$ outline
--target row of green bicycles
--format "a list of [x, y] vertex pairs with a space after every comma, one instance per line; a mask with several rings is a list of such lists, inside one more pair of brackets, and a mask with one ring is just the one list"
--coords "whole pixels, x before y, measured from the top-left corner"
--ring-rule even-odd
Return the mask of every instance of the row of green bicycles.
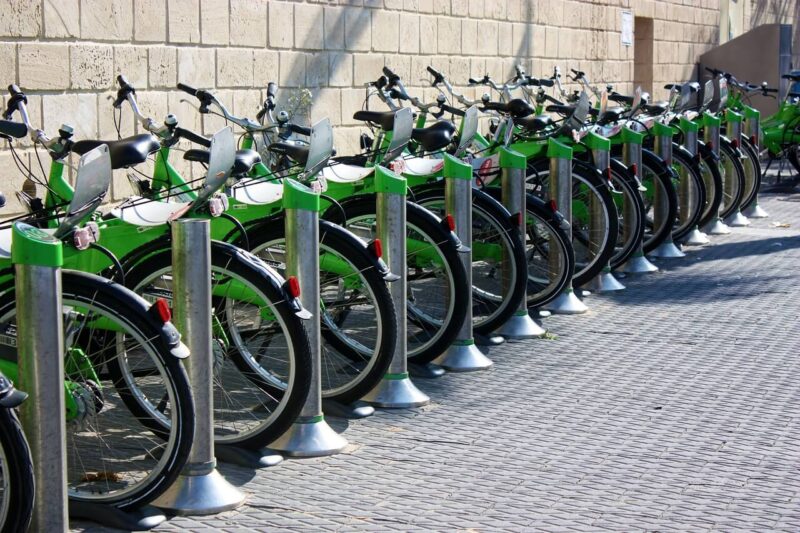
[[[655, 252], [664, 242], [684, 242], [699, 230], [723, 219], [740, 224], [755, 209], [761, 176], [758, 135], [707, 136], [690, 147], [683, 143], [717, 126], [738, 132], [739, 123], [758, 124], [758, 111], [747, 105], [750, 94], [772, 94], [771, 88], [740, 83], [731, 75], [716, 71], [703, 88], [695, 82], [668, 85], [669, 101], [651, 102], [648, 94], [621, 95], [610, 86], [597, 90], [579, 70], [568, 76], [578, 91], [566, 92], [558, 69], [548, 78], [533, 78], [518, 67], [514, 78], [498, 84], [488, 76], [468, 82], [494, 92], [474, 101], [457, 92], [443, 73], [428, 67], [438, 97], [430, 103], [410, 94], [399, 77], [388, 68], [365, 88], [364, 106], [352, 116], [366, 127], [358, 154], [335, 154], [331, 124], [325, 119], [309, 127], [278, 108], [277, 86], [269, 83], [264, 101], [251, 118], [235, 115], [210, 91], [178, 83], [178, 88], [197, 101], [199, 113], [220, 116], [227, 125], [211, 137], [184, 128], [174, 114], [158, 120], [141, 114], [134, 87], [119, 75], [117, 95], [109, 109], [119, 132], [129, 112], [142, 134], [111, 140], [76, 139], [68, 124], [50, 136], [30, 122], [25, 92], [11, 84], [0, 129], [25, 184], [15, 195], [27, 212], [0, 223], [0, 457], [3, 531], [25, 530], [32, 503], [30, 456], [13, 410], [27, 398], [12, 385], [18, 381], [16, 300], [35, 296], [15, 294], [11, 236], [20, 223], [40, 229], [63, 242], [62, 313], [64, 337], [64, 391], [67, 425], [67, 481], [70, 500], [134, 510], [153, 501], [171, 485], [187, 461], [194, 434], [194, 397], [181, 361], [190, 355], [170, 321], [173, 297], [170, 222], [189, 217], [211, 221], [214, 445], [260, 451], [285, 433], [297, 418], [312, 386], [312, 353], [296, 288], [287, 277], [283, 181], [292, 178], [320, 192], [323, 206], [319, 222], [322, 397], [327, 401], [350, 405], [364, 397], [387, 374], [397, 342], [407, 342], [408, 363], [419, 369], [432, 364], [456, 339], [467, 316], [478, 339], [488, 339], [525, 304], [535, 318], [573, 287], [587, 287], [599, 275], [622, 267], [634, 254]], [[386, 284], [397, 276], [385, 264], [377, 229], [375, 170], [383, 165], [407, 179], [406, 302], [393, 302]], [[471, 277], [459, 256], [465, 245], [457, 237], [453, 213], [447, 213], [444, 160], [449, 155], [469, 163], [473, 169]], [[502, 203], [501, 156], [511, 150], [526, 160], [525, 213], [514, 213]], [[561, 150], [571, 153], [571, 217], [564, 217], [551, 193], [550, 159]], [[406, 339], [397, 338], [396, 305], [406, 306]], [[657, 156], [656, 137], [671, 137], [671, 158]], [[108, 190], [127, 184], [134, 194], [111, 203]], [[643, 145], [641, 163], [626, 161], [626, 145]], [[187, 177], [176, 169], [179, 156], [200, 170]], [[782, 117], [798, 110], [791, 97], [782, 105]], [[603, 148], [611, 154], [604, 169], [595, 158]], [[25, 137], [33, 143], [34, 155], [20, 154]], [[764, 137], [776, 126], [765, 120]]]

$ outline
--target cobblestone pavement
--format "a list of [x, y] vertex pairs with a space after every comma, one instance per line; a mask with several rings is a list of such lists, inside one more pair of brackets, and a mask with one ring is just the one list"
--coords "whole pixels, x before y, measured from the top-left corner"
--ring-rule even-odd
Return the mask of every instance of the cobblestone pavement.
[[[778, 530], [800, 531], [800, 320], [800, 283], [800, 194], [769, 195], [761, 203], [772, 216], [713, 240], [713, 245], [690, 251], [686, 258], [659, 262], [662, 272], [624, 281], [629, 289], [618, 294], [589, 296], [590, 314], [576, 317], [551, 317], [544, 323], [558, 338], [512, 343], [492, 350], [493, 371], [415, 382], [434, 399], [431, 406], [418, 410], [384, 411], [362, 421], [331, 421], [352, 443], [345, 453], [327, 458], [284, 461], [283, 465], [256, 472], [223, 464], [221, 472], [248, 494], [247, 504], [239, 510], [210, 517], [173, 518], [157, 531], [358, 531], [421, 530], [460, 531], [525, 530], [556, 531]], [[99, 527], [85, 525], [85, 531], [101, 531]]]

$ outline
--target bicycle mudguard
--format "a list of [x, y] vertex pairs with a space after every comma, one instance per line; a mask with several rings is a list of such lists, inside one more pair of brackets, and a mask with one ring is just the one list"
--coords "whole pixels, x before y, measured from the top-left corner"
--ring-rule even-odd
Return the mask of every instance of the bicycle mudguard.
[[[517, 226], [517, 221], [508, 210], [501, 200], [488, 193], [483, 188], [475, 188], [474, 185], [472, 189], [473, 199], [473, 204], [476, 197], [482, 197], [490, 201], [495, 202], [498, 208], [502, 210], [502, 213], [505, 218], [511, 221], [514, 226]], [[413, 188], [412, 190], [414, 194], [423, 194], [428, 191], [435, 190], [444, 190], [445, 186], [444, 180], [425, 184]]]
[[743, 156], [742, 149], [738, 146], [734, 146], [731, 140], [724, 135], [720, 135], [720, 144], [728, 146], [734, 153], [737, 158], [741, 159]]
[[719, 157], [705, 142], [698, 140], [698, 154], [707, 162], [712, 163], [716, 166], [719, 162]]

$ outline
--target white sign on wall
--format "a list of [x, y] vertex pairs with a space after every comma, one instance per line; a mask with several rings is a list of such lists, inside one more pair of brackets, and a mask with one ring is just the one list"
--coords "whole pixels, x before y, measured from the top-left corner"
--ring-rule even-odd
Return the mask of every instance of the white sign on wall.
[[627, 46], [633, 45], [634, 19], [632, 12], [628, 11], [621, 11], [621, 44]]

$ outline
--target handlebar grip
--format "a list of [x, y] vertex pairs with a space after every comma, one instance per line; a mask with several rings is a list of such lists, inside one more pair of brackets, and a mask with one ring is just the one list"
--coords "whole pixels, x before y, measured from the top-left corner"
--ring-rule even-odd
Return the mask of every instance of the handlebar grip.
[[302, 135], [307, 136], [311, 136], [312, 132], [312, 128], [302, 126], [294, 124], [288, 124], [288, 128], [293, 132]]
[[178, 89], [191, 95], [197, 97], [197, 91], [196, 89], [192, 87], [182, 83], [178, 83], [177, 86]]
[[395, 78], [399, 78], [389, 67], [385, 66], [382, 68], [382, 72], [390, 79]]
[[465, 111], [461, 109], [455, 108], [445, 104], [444, 104], [440, 106], [440, 109], [445, 112], [450, 113], [457, 116], [461, 116], [461, 117], [465, 116]]
[[480, 81], [476, 80], [475, 79], [470, 77], [468, 81], [469, 84], [472, 85], [476, 85], [480, 84]]
[[133, 90], [134, 88], [130, 85], [128, 81], [124, 75], [121, 74], [117, 76], [117, 81], [120, 87], [120, 88], [124, 89]]
[[273, 82], [269, 82], [267, 88], [267, 96], [270, 97], [274, 98], [276, 95], [277, 89], [277, 85]]
[[19, 87], [15, 84], [9, 84], [8, 89], [9, 93], [13, 96], [18, 96], [23, 94]]
[[180, 127], [176, 127], [174, 131], [175, 135], [179, 137], [184, 138], [192, 142], [203, 146], [207, 148], [211, 148], [211, 140], [201, 135], [195, 133], [191, 131]]
[[441, 73], [440, 73], [431, 66], [427, 66], [427, 71], [432, 75], [435, 77], [441, 77]]
[[380, 90], [381, 89], [388, 83], [388, 80], [386, 76], [380, 76], [373, 84], [376, 88]]

